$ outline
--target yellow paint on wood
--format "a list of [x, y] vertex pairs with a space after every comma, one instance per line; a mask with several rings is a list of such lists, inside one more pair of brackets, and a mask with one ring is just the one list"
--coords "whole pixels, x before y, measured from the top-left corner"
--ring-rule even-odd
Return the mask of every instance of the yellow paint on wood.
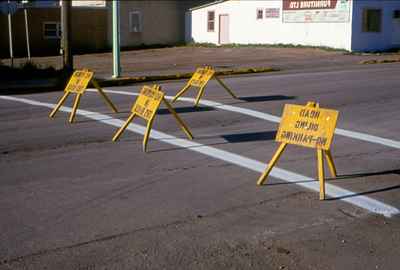
[[64, 90], [64, 94], [50, 114], [49, 117], [52, 119], [63, 104], [68, 96], [72, 93], [76, 94], [76, 95], [72, 111], [69, 118], [69, 122], [73, 123], [75, 118], [76, 112], [79, 106], [80, 100], [90, 82], [92, 83], [106, 102], [115, 113], [119, 112], [116, 107], [109, 98], [104, 92], [97, 82], [95, 81], [93, 72], [88, 70], [78, 70], [73, 73], [65, 89]]
[[92, 78], [94, 74], [94, 73], [88, 70], [78, 70], [73, 73], [73, 74], [68, 83], [64, 91], [67, 92], [81, 94], [85, 91]]
[[153, 118], [163, 99], [164, 95], [164, 93], [160, 91], [158, 86], [148, 87], [150, 86], [144, 86], [141, 90], [139, 95], [135, 103], [132, 108], [132, 113], [136, 113], [139, 117], [143, 118], [148, 121], [149, 121]]
[[135, 116], [138, 116], [142, 118], [147, 122], [147, 126], [142, 143], [144, 152], [147, 152], [147, 145], [150, 135], [153, 123], [156, 113], [160, 106], [163, 101], [167, 108], [171, 113], [177, 121], [179, 125], [189, 138], [189, 139], [193, 139], [192, 134], [188, 128], [172, 107], [164, 97], [166, 95], [161, 91], [161, 87], [157, 85], [153, 85], [152, 87], [148, 86], [144, 86], [141, 90], [140, 93], [132, 107], [131, 114], [121, 128], [117, 131], [113, 137], [112, 141], [117, 141], [124, 131], [129, 125]]
[[334, 110], [324, 109], [315, 107], [286, 104], [284, 110], [282, 118], [276, 138], [276, 142], [282, 142], [320, 149], [329, 150], [333, 137], [338, 116], [338, 112]]
[[288, 144], [293, 144], [317, 149], [317, 160], [318, 176], [320, 187], [320, 200], [325, 200], [325, 183], [324, 156], [327, 161], [332, 177], [336, 177], [336, 168], [330, 150], [331, 145], [333, 138], [338, 116], [338, 111], [320, 108], [318, 103], [312, 102], [308, 102], [306, 106], [294, 105], [285, 104], [283, 115], [276, 137], [276, 141], [281, 143], [278, 149], [272, 158], [267, 167], [258, 180], [256, 185], [262, 185], [275, 165]]
[[187, 91], [188, 91], [190, 87], [194, 87], [199, 88], [199, 91], [196, 98], [195, 102], [195, 106], [198, 106], [199, 102], [201, 98], [204, 93], [205, 88], [209, 81], [213, 78], [215, 78], [220, 85], [234, 98], [236, 98], [235, 94], [234, 94], [222, 80], [215, 75], [215, 71], [212, 67], [208, 66], [207, 66], [203, 68], [197, 68], [195, 72], [192, 76], [188, 82], [175, 96], [172, 100], [172, 102], [174, 102]]

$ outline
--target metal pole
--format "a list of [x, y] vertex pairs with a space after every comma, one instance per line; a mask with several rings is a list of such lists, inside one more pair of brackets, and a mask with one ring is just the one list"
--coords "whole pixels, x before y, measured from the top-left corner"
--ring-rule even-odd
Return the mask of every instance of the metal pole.
[[121, 70], [120, 61], [120, 1], [118, 0], [113, 0], [112, 3], [112, 10], [113, 32], [112, 34], [113, 38], [113, 78], [117, 78], [120, 77]]
[[61, 47], [62, 45], [63, 62], [64, 68], [68, 70], [73, 70], [73, 58], [71, 46], [71, 17], [72, 1], [66, 0], [62, 0], [61, 5], [61, 20], [62, 38]]
[[9, 38], [9, 45], [10, 55], [11, 67], [15, 66], [14, 65], [14, 61], [13, 46], [12, 26], [11, 13], [10, 0], [8, 0], [8, 20]]
[[28, 60], [31, 60], [30, 47], [29, 34], [28, 21], [28, 17], [27, 8], [24, 9], [25, 21], [26, 38], [27, 48]]

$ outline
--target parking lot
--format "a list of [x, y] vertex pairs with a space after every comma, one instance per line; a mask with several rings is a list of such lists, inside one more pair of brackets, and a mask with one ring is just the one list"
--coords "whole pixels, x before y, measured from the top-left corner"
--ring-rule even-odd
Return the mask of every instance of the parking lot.
[[[53, 120], [47, 117], [63, 93], [57, 92], [24, 95], [0, 96], [0, 173], [0, 269], [314, 269], [397, 269], [400, 262], [400, 121], [399, 106], [400, 102], [399, 63], [307, 72], [280, 73], [221, 78], [239, 98], [234, 100], [214, 80], [209, 83], [199, 107], [193, 107], [195, 90], [172, 105], [194, 135], [193, 141], [188, 139], [164, 106], [158, 111], [148, 145], [148, 154], [141, 151], [145, 122], [136, 118], [118, 142], [112, 142], [111, 138], [126, 119], [142, 85], [104, 88], [120, 112], [113, 114], [93, 88], [83, 95], [74, 125], [67, 122], [72, 105], [71, 98]], [[338, 172], [336, 180], [328, 177], [327, 200], [319, 202], [315, 149], [289, 145], [264, 186], [256, 186], [257, 180], [279, 145], [274, 141], [284, 104], [305, 104], [309, 101], [319, 102], [321, 107], [340, 111], [332, 151]], [[184, 86], [185, 81], [160, 82], [169, 100]]]

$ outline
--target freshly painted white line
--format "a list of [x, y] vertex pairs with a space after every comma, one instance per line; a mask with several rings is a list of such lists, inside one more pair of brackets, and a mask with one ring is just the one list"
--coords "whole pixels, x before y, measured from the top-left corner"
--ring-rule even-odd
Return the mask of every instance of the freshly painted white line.
[[[278, 123], [280, 124], [281, 118], [270, 114], [248, 109], [235, 106], [227, 105], [220, 103], [208, 100], [200, 99], [200, 104], [218, 109], [235, 112], [268, 121]], [[380, 137], [359, 132], [351, 131], [343, 129], [336, 128], [335, 132], [336, 134], [372, 143], [379, 144], [398, 149], [400, 149], [400, 142], [393, 140]], [[133, 96], [139, 95], [136, 93], [123, 91], [111, 90], [104, 90], [107, 92], [113, 94], [117, 94]], [[178, 100], [194, 103], [194, 99], [193, 98], [182, 97]], [[174, 97], [166, 96], [167, 99], [171, 99]], [[93, 89], [87, 89], [90, 91], [96, 91]]]
[[[264, 163], [226, 151], [184, 139], [181, 139], [153, 129], [151, 132], [150, 137], [168, 144], [174, 145], [180, 147], [240, 166], [260, 173], [264, 170], [266, 165]], [[358, 195], [353, 192], [328, 183], [326, 185], [326, 193], [329, 197], [339, 198], [344, 201], [374, 213], [381, 214], [387, 217], [400, 214], [400, 210], [377, 200], [362, 195]], [[275, 167], [270, 174], [273, 177], [296, 184], [319, 193], [319, 183], [312, 178], [286, 170]], [[112, 118], [108, 115], [98, 113], [79, 109], [77, 114], [118, 128], [123, 125], [124, 121], [118, 119]], [[52, 109], [56, 104], [40, 102], [28, 99], [9, 96], [0, 96], [0, 99], [19, 102], [36, 106], [46, 107]], [[130, 124], [126, 130], [141, 134], [145, 133], [145, 127], [135, 124]], [[70, 112], [71, 108], [62, 106], [59, 111]]]

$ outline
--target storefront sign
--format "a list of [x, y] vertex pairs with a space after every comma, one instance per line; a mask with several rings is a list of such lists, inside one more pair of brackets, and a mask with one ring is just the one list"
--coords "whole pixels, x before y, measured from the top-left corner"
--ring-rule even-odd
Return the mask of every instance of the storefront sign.
[[283, 0], [283, 22], [288, 23], [308, 23], [331, 22], [348, 22], [350, 18], [350, 8], [351, 0]]

